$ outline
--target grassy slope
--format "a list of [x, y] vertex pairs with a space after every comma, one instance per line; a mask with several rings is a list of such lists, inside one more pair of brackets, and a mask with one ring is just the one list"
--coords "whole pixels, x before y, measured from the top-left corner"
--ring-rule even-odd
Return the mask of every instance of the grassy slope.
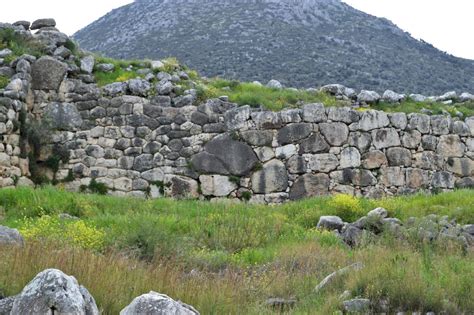
[[[75, 276], [89, 288], [107, 315], [116, 313], [137, 295], [150, 290], [160, 291], [195, 305], [204, 314], [260, 314], [270, 312], [262, 305], [266, 298], [274, 296], [299, 299], [298, 306], [293, 312], [297, 314], [326, 314], [339, 308], [338, 295], [346, 289], [357, 295], [375, 298], [390, 297], [394, 305], [405, 305], [411, 310], [438, 311], [442, 309], [474, 311], [472, 296], [474, 285], [470, 280], [474, 275], [473, 254], [465, 252], [453, 245], [430, 246], [413, 242], [406, 244], [387, 237], [354, 250], [346, 248], [330, 233], [315, 231], [314, 226], [322, 214], [337, 214], [348, 220], [354, 220], [376, 206], [384, 206], [394, 215], [403, 219], [413, 216], [423, 216], [429, 213], [446, 214], [463, 222], [474, 222], [474, 194], [467, 190], [430, 196], [397, 197], [378, 201], [336, 197], [318, 198], [276, 206], [179, 201], [164, 199], [150, 201], [68, 193], [50, 188], [35, 190], [23, 189], [0, 190], [0, 205], [4, 210], [0, 224], [17, 227], [26, 232], [42, 229], [48, 234], [38, 234], [43, 240], [48, 239], [51, 243], [35, 243], [32, 239], [24, 249], [3, 249], [4, 258], [0, 263], [0, 291], [14, 295], [39, 271], [47, 267], [57, 267]], [[335, 270], [356, 261], [363, 261], [370, 272], [354, 273], [322, 295], [313, 294], [312, 289], [325, 276]], [[72, 230], [64, 228], [65, 222], [57, 224], [37, 217], [47, 214], [54, 218], [56, 214], [65, 212], [78, 216], [90, 230], [81, 229], [84, 234], [68, 235]], [[95, 234], [103, 238], [101, 246], [86, 250], [79, 245], [88, 245]], [[74, 238], [85, 238], [85, 243], [74, 243]], [[55, 255], [43, 255], [53, 249]], [[443, 300], [448, 298], [451, 305]]]

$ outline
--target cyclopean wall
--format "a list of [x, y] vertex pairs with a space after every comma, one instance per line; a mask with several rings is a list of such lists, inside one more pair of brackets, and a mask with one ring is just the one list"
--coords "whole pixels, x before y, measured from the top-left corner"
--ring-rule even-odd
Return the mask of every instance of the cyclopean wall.
[[[386, 113], [372, 110], [362, 111], [349, 108], [325, 107], [321, 104], [307, 104], [298, 109], [270, 112], [230, 103], [226, 97], [199, 102], [194, 89], [182, 90], [183, 81], [193, 85], [184, 71], [154, 73], [149, 69], [143, 69], [147, 78], [114, 83], [100, 89], [93, 81], [94, 60], [91, 56], [82, 58], [81, 67], [75, 65], [73, 56], [67, 58], [52, 54], [38, 59], [26, 55], [7, 65], [0, 65], [0, 71], [11, 73], [11, 82], [0, 94], [0, 187], [33, 184], [29, 179], [28, 160], [20, 144], [21, 109], [27, 113], [26, 125], [35, 120], [49, 121], [54, 131], [40, 158], [46, 159], [55, 144], [68, 149], [70, 161], [61, 164], [56, 176], [59, 181], [70, 178], [61, 185], [75, 192], [94, 181], [107, 185], [109, 194], [156, 198], [164, 195], [179, 198], [236, 198], [259, 202], [276, 203], [332, 193], [343, 193], [373, 197], [474, 186], [474, 117], [463, 120], [444, 116], [430, 116], [422, 114]], [[56, 42], [57, 50], [63, 44]]]

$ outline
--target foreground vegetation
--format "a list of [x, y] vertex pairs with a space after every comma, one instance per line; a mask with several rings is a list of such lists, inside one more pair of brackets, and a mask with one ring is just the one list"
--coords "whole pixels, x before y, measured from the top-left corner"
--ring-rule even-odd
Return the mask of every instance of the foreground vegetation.
[[[27, 239], [25, 248], [0, 248], [0, 294], [15, 295], [38, 272], [48, 267], [55, 267], [75, 276], [90, 290], [105, 314], [116, 314], [136, 296], [151, 290], [162, 292], [193, 305], [204, 314], [264, 314], [274, 312], [264, 304], [267, 298], [278, 297], [297, 300], [296, 307], [289, 312], [296, 314], [329, 314], [341, 308], [339, 294], [348, 289], [353, 296], [361, 296], [374, 300], [389, 299], [393, 311], [398, 309], [455, 313], [474, 311], [474, 301], [470, 298], [474, 292], [474, 254], [450, 243], [425, 244], [413, 239], [402, 241], [388, 234], [378, 239], [366, 239], [362, 247], [350, 249], [331, 233], [315, 230], [320, 215], [338, 215], [348, 221], [353, 221], [377, 206], [384, 206], [392, 216], [405, 220], [412, 216], [419, 217], [434, 213], [448, 216], [462, 223], [474, 222], [474, 194], [468, 190], [429, 196], [422, 195], [375, 200], [359, 199], [344, 195], [307, 200], [275, 206], [187, 201], [126, 199], [104, 196], [75, 194], [48, 187], [37, 190], [28, 189], [0, 190], [0, 224], [18, 228]], [[314, 288], [327, 274], [356, 262], [361, 262], [366, 266], [362, 271], [349, 274], [321, 293], [314, 293]], [[78, 218], [69, 218], [65, 213]]]

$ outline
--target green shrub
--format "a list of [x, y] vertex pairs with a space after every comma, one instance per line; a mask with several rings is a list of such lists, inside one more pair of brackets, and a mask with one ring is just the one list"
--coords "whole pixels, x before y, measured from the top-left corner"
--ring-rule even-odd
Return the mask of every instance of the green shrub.
[[0, 89], [2, 89], [6, 87], [10, 81], [11, 80], [7, 77], [5, 76], [1, 76], [0, 74]]

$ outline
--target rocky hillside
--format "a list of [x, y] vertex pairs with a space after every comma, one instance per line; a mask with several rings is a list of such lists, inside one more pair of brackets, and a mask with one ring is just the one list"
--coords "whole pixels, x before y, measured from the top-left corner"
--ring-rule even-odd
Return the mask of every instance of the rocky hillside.
[[415, 91], [426, 94], [443, 93], [449, 90], [471, 90], [474, 86], [474, 61], [457, 58], [440, 51], [427, 43], [416, 40], [387, 20], [374, 17], [359, 11], [337, 0], [172, 0], [138, 0], [133, 3], [115, 10], [78, 32], [74, 36], [83, 48], [113, 57], [124, 58], [149, 58], [154, 59], [175, 56], [189, 66], [208, 76], [221, 76], [232, 79], [267, 81], [271, 79], [278, 79], [287, 86], [304, 87], [314, 87], [336, 82], [359, 89], [372, 89], [381, 92], [388, 88], [405, 93]]

